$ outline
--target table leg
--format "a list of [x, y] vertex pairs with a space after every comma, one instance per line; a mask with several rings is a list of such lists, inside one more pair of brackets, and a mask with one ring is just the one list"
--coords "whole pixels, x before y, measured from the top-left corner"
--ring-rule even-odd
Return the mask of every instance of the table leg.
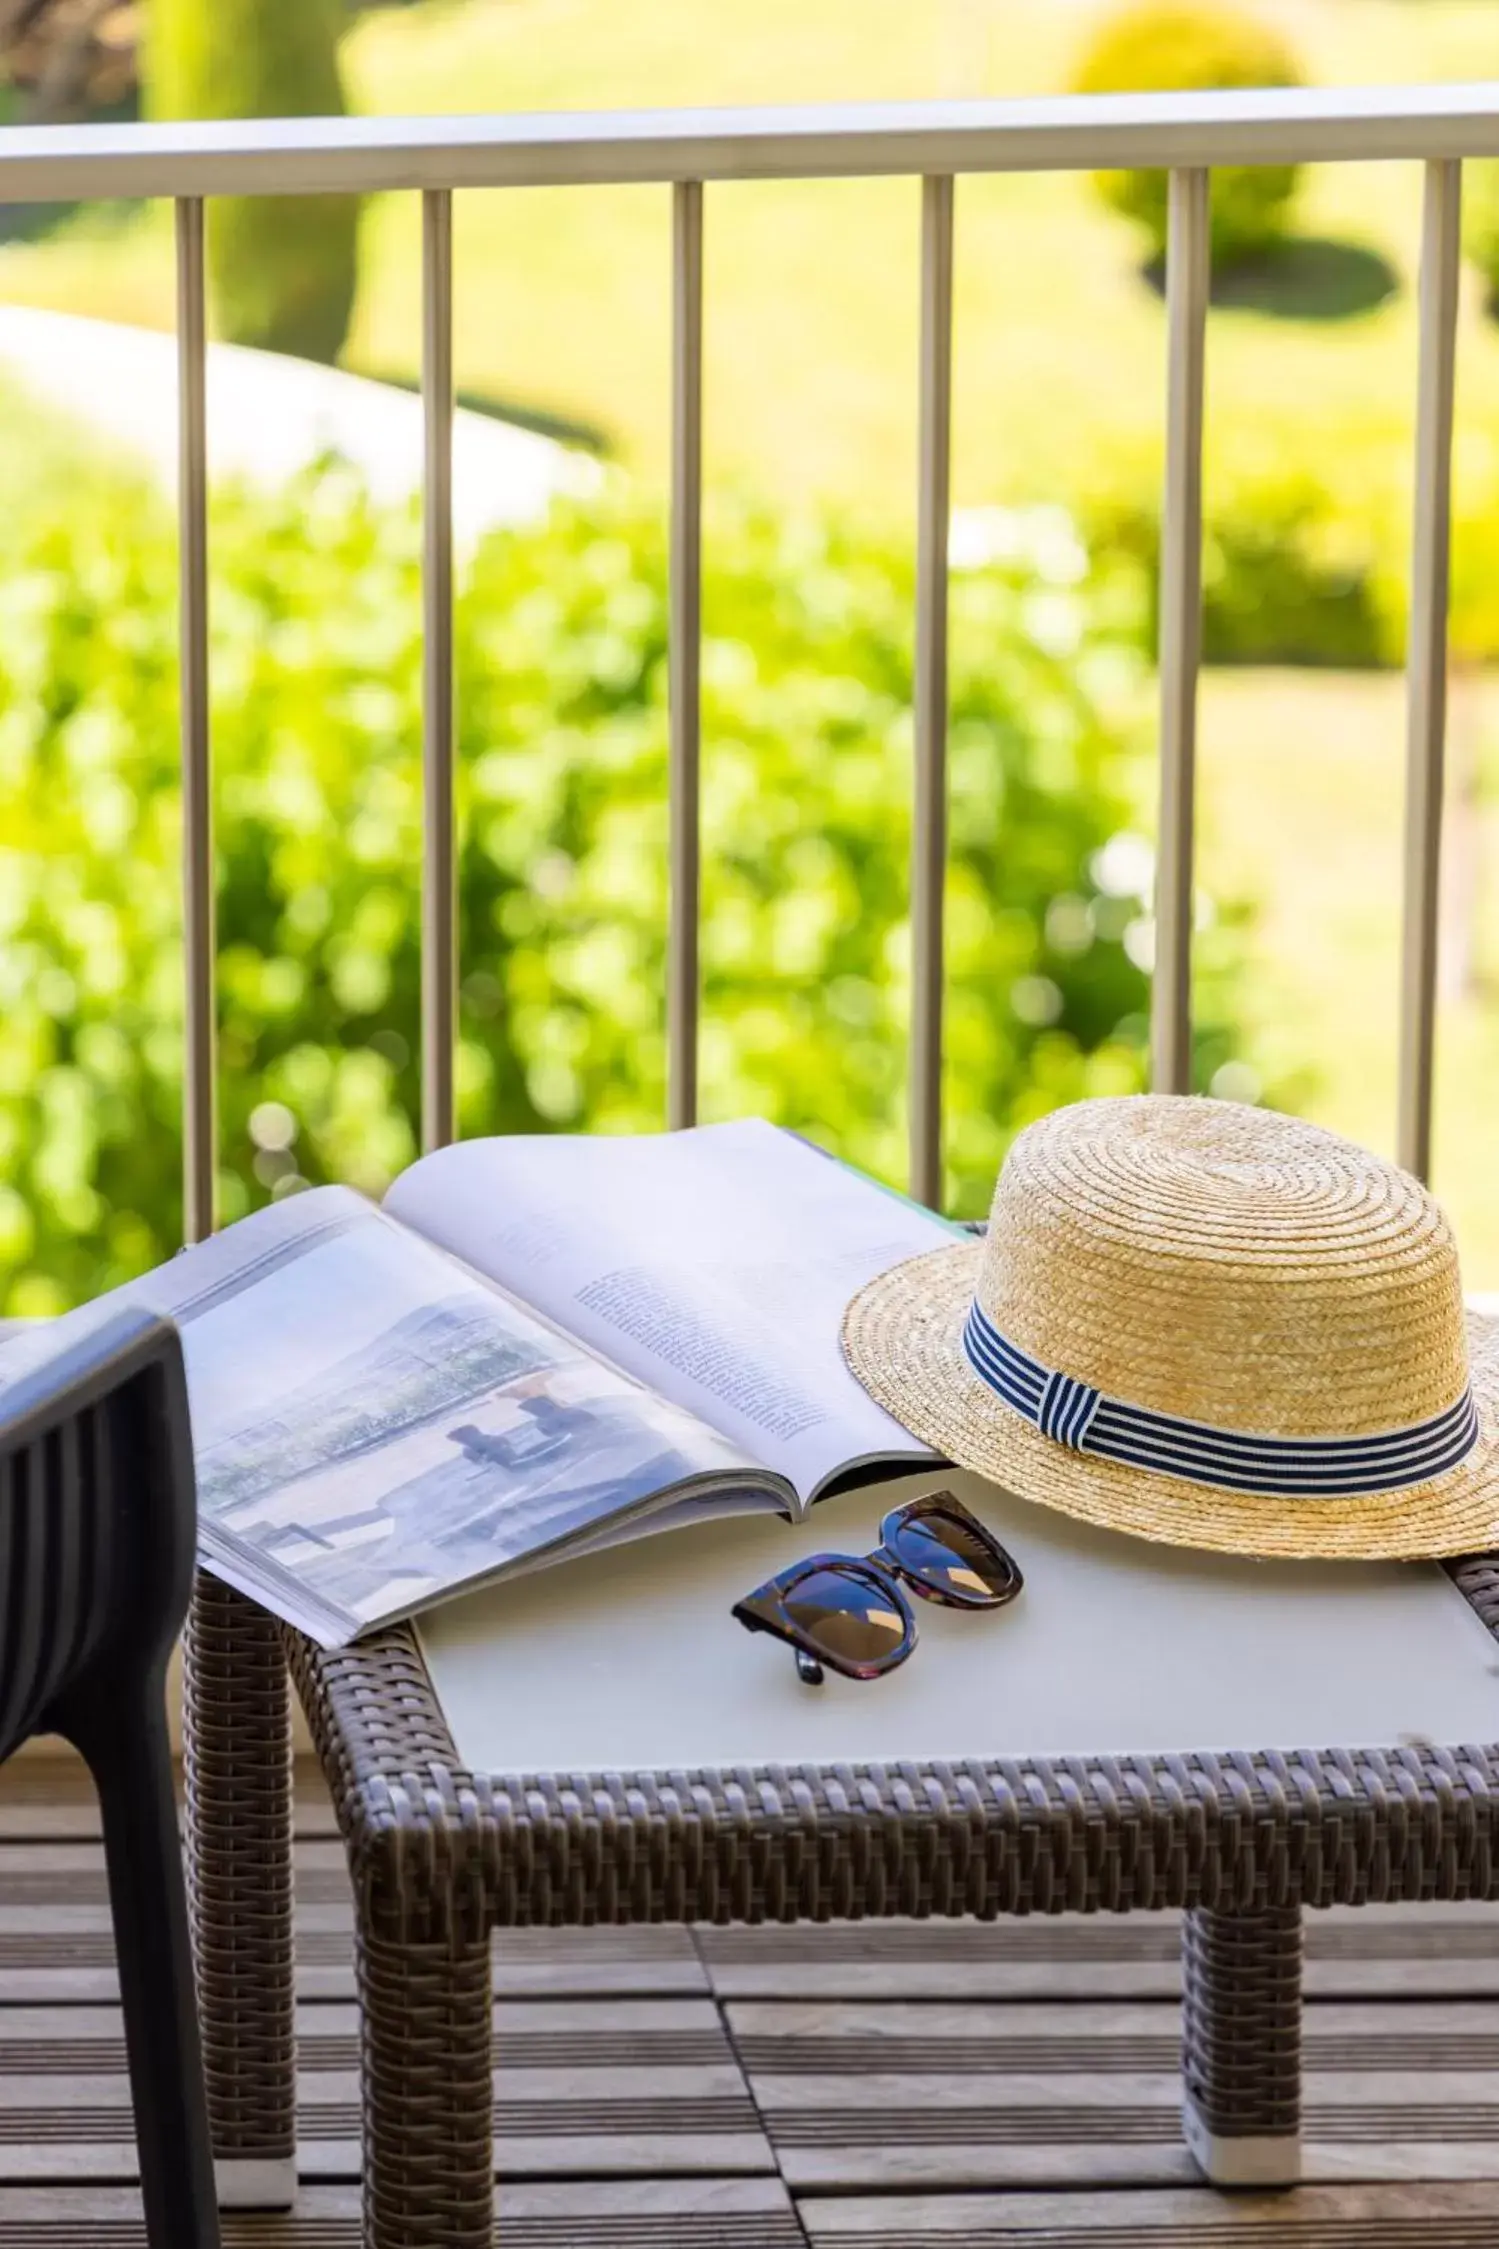
[[1186, 1913], [1183, 1928], [1184, 2131], [1187, 2147], [1210, 2182], [1219, 2186], [1269, 2187], [1295, 2184], [1300, 2175], [1301, 1919], [1298, 1909], [1275, 1909], [1241, 1914], [1199, 1910]]
[[292, 1778], [288, 1680], [279, 1628], [260, 1608], [233, 1590], [200, 1572], [189, 1616], [185, 1646], [184, 1744], [190, 1912], [218, 2197], [225, 2209], [290, 2209], [296, 2193], [296, 2122]]
[[491, 2249], [494, 2237], [492, 2014], [490, 1948], [487, 1939], [422, 1944], [384, 1941], [360, 1932], [357, 1943], [362, 2038], [364, 2249]]

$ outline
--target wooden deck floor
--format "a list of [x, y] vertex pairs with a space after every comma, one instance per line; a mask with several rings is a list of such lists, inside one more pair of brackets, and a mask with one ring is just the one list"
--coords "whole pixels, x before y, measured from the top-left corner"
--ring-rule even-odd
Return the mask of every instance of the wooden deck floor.
[[[507, 2249], [1067, 2249], [1499, 2249], [1499, 1908], [1319, 1916], [1309, 1928], [1307, 2137], [1310, 2184], [1287, 2197], [1224, 2200], [1197, 2185], [1177, 2141], [1176, 1930], [1165, 1918], [749, 1931], [616, 1931], [510, 1936], [496, 1942], [496, 2113], [500, 2230]], [[139, 2249], [131, 2124], [103, 1870], [92, 1801], [77, 1769], [19, 1762], [0, 1773], [0, 2249]], [[316, 1776], [303, 1776], [298, 1849], [303, 2192], [295, 2217], [231, 2222], [234, 2249], [353, 2249], [357, 2239], [357, 2083], [349, 1904], [339, 1848]]]

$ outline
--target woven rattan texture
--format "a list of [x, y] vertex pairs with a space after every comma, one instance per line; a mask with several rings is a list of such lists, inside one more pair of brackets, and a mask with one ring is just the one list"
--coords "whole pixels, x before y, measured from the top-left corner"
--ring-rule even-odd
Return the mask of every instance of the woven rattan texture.
[[490, 1950], [487, 1942], [389, 1945], [356, 1931], [356, 1956], [363, 2029], [365, 2220], [368, 2241], [416, 2249], [491, 2249], [494, 2230]]
[[[364, 1925], [388, 1940], [478, 1934], [485, 1925], [694, 1920], [715, 1922], [1203, 1907], [1236, 1914], [1302, 1906], [1499, 1896], [1499, 1748], [1408, 1745], [1383, 1752], [1314, 1747], [1287, 1753], [909, 1764], [828, 1770], [769, 1766], [730, 1772], [482, 1776], [459, 1767], [413, 1635], [397, 1628], [333, 1655], [288, 1631], [287, 1649], [349, 1846]], [[1452, 1564], [1453, 1577], [1491, 1629], [1499, 1633], [1499, 1557]]]
[[187, 1824], [188, 1879], [213, 2144], [216, 2156], [243, 2160], [286, 2159], [295, 2149], [291, 1759], [288, 1688], [282, 1643], [274, 1622], [246, 1598], [199, 1572], [188, 1620], [185, 1672], [184, 1755], [190, 1814]]
[[1300, 2121], [1302, 1916], [1295, 1908], [1228, 1917], [1202, 1912], [1190, 1913], [1183, 1922], [1183, 2078], [1185, 2090], [1209, 2130], [1220, 2135], [1267, 2137], [1295, 2135]]

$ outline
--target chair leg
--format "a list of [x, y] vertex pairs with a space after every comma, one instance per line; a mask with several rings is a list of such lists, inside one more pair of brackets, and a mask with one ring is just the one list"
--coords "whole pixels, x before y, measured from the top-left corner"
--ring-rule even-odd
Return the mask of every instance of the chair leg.
[[201, 1573], [196, 1582], [186, 1633], [184, 1730], [189, 1891], [218, 2197], [223, 2209], [289, 2210], [296, 2194], [296, 2080], [291, 1733], [288, 1682], [279, 1628], [245, 1596]]
[[147, 2234], [151, 2249], [219, 2249], [220, 2237], [163, 1680], [156, 1676], [145, 1693], [120, 1693], [117, 1682], [69, 1708], [67, 1730], [91, 1768], [100, 1802]]
[[1300, 1911], [1292, 1908], [1239, 1914], [1198, 1910], [1185, 1914], [1183, 1931], [1184, 2135], [1189, 2150], [1210, 2182], [1223, 2187], [1291, 2186], [1300, 2178], [1301, 1984], [1302, 1939]]
[[361, 2011], [363, 2102], [364, 2249], [491, 2249], [494, 2237], [493, 2106], [490, 1949], [487, 1941], [404, 1945], [374, 1939], [360, 1931], [357, 1953]]

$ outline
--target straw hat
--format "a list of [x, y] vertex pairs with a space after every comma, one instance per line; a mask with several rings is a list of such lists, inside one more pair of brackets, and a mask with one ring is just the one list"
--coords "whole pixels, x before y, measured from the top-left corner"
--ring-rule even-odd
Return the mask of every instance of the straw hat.
[[1086, 1101], [1047, 1116], [1016, 1138], [998, 1180], [987, 1238], [939, 1249], [888, 1271], [858, 1292], [844, 1319], [844, 1352], [858, 1380], [909, 1430], [955, 1463], [1073, 1517], [1171, 1544], [1271, 1557], [1406, 1557], [1448, 1555], [1499, 1548], [1499, 1321], [1464, 1313], [1456, 1248], [1443, 1210], [1413, 1177], [1337, 1135], [1277, 1113], [1213, 1099], [1144, 1096]]

